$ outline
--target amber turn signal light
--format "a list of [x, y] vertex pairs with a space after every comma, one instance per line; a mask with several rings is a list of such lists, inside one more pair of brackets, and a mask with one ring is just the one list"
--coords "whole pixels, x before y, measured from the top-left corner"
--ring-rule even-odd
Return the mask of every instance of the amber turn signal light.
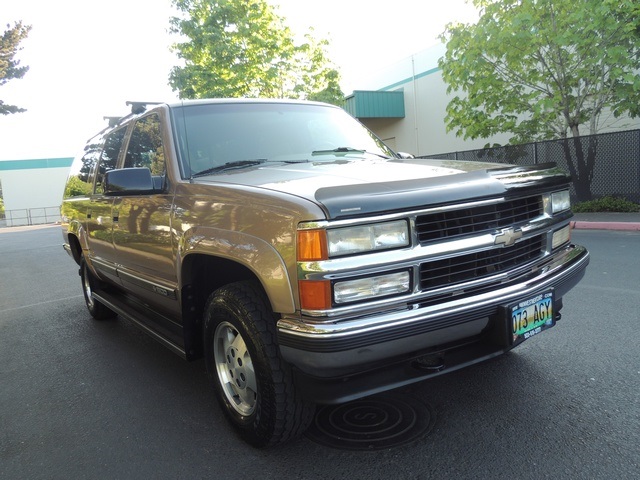
[[301, 306], [302, 310], [325, 310], [331, 308], [331, 285], [329, 281], [299, 280], [299, 290]]
[[318, 230], [304, 230], [298, 231], [297, 242], [297, 253], [298, 261], [316, 261], [323, 260], [328, 258], [327, 249], [326, 231], [320, 229]]

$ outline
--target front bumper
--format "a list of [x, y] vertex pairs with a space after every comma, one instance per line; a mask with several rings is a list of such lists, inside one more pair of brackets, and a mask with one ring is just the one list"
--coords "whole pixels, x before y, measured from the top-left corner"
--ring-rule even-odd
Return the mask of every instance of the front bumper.
[[[558, 312], [563, 296], [580, 281], [589, 262], [589, 253], [582, 246], [570, 245], [549, 264], [532, 278], [472, 296], [426, 305], [403, 305], [392, 311], [387, 311], [367, 317], [327, 323], [304, 322], [297, 318], [283, 318], [278, 323], [278, 336], [282, 357], [297, 369], [307, 384], [325, 384], [323, 388], [314, 393], [316, 400], [325, 403], [348, 400], [405, 384], [481, 361], [509, 350], [512, 346], [489, 339], [499, 308], [553, 288]], [[409, 373], [403, 376], [395, 375], [389, 378], [379, 369], [388, 369], [393, 365], [405, 365], [426, 354], [432, 355], [442, 351], [457, 352], [458, 361], [448, 362], [436, 372]], [[357, 375], [365, 375], [368, 381], [356, 381]], [[339, 386], [332, 391], [328, 386], [331, 382]]]

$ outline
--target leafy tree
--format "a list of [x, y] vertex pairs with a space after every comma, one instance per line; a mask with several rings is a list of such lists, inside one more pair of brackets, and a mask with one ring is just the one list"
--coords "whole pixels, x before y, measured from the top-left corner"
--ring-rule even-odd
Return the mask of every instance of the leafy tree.
[[328, 61], [326, 52], [327, 40], [317, 41], [308, 33], [303, 43], [297, 45], [291, 31], [265, 0], [173, 0], [174, 5], [183, 16], [171, 18], [172, 32], [183, 36], [186, 41], [174, 44], [173, 49], [184, 62], [184, 66], [173, 67], [168, 81], [181, 98], [231, 97], [318, 98], [331, 103], [341, 104], [344, 96], [338, 86], [339, 74]]
[[[16, 54], [20, 49], [19, 45], [22, 40], [26, 38], [32, 26], [25, 26], [20, 22], [16, 22], [13, 27], [7, 24], [7, 29], [0, 37], [0, 86], [6, 84], [9, 80], [22, 78], [28, 70], [29, 66], [19, 66], [20, 62], [14, 58]], [[26, 111], [25, 109], [12, 105], [5, 104], [4, 101], [0, 100], [0, 114], [5, 115]]]
[[640, 41], [638, 16], [640, 11], [637, 0], [473, 0], [481, 15], [477, 24], [449, 24], [441, 37], [446, 44], [446, 53], [440, 62], [443, 78], [448, 85], [448, 91], [458, 93], [447, 106], [446, 126], [465, 138], [488, 138], [497, 133], [512, 133], [511, 144], [550, 139], [561, 139], [568, 168], [575, 180], [576, 193], [579, 200], [589, 200], [597, 147], [597, 137], [580, 138], [585, 133], [596, 134], [606, 122], [623, 115], [636, 116], [640, 114]]

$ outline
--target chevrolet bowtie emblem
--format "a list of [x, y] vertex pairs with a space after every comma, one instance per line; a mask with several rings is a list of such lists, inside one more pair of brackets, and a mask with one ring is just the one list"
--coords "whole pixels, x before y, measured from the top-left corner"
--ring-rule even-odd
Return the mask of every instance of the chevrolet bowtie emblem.
[[521, 229], [516, 230], [510, 227], [502, 230], [500, 234], [496, 235], [494, 239], [494, 244], [499, 245], [510, 246], [516, 243], [517, 240], [524, 236]]

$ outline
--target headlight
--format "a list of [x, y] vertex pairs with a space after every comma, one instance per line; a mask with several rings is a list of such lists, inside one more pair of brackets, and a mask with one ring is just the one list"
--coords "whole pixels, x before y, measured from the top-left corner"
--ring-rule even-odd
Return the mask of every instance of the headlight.
[[409, 291], [410, 287], [410, 277], [409, 272], [398, 272], [379, 276], [346, 281], [342, 282], [336, 282], [334, 286], [334, 299], [336, 304], [367, 300], [374, 298], [403, 293]]
[[570, 209], [570, 199], [569, 190], [563, 190], [565, 191], [555, 192], [551, 196], [552, 215]]
[[361, 253], [371, 251], [383, 250], [401, 247], [409, 245], [409, 237], [408, 224], [404, 219], [396, 221], [367, 225], [363, 225], [333, 229], [327, 231], [328, 251], [330, 257]]

